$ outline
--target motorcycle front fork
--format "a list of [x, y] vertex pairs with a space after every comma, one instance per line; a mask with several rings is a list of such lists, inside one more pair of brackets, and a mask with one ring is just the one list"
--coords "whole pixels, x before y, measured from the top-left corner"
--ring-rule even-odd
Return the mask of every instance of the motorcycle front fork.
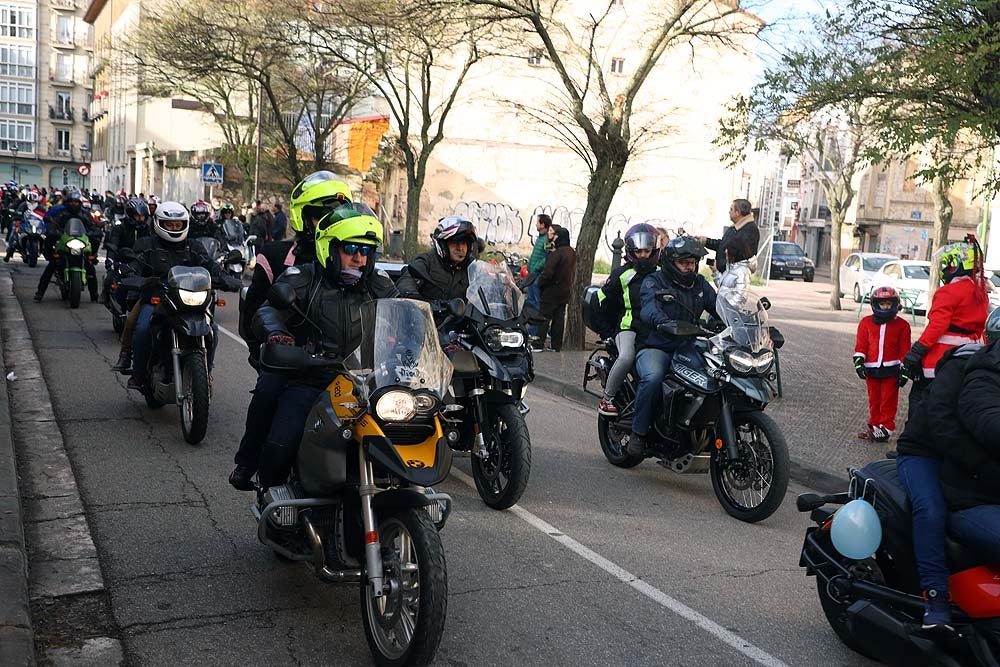
[[376, 597], [381, 597], [385, 594], [384, 587], [384, 576], [380, 541], [377, 528], [377, 520], [372, 505], [372, 499], [376, 491], [372, 465], [365, 454], [364, 447], [359, 444], [359, 477], [360, 481], [359, 490], [364, 536], [366, 568], [367, 576], [373, 592]]
[[[172, 351], [173, 376], [175, 392], [175, 400], [177, 405], [181, 405], [186, 396], [184, 393], [182, 378], [181, 358], [184, 352], [180, 346], [180, 340], [176, 331], [171, 331], [173, 344]], [[205, 349], [204, 338], [200, 337], [197, 339], [198, 349]]]

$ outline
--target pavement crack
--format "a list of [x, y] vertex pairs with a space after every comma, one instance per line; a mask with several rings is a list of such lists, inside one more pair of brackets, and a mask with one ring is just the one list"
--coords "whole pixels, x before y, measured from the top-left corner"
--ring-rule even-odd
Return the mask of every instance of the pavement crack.
[[571, 578], [554, 581], [529, 584], [525, 584], [498, 586], [487, 586], [459, 591], [449, 591], [449, 597], [457, 597], [475, 593], [497, 591], [516, 591], [529, 590], [568, 584], [590, 584], [601, 580], [595, 579], [579, 579]]
[[286, 632], [286, 638], [287, 642], [286, 646], [286, 650], [293, 664], [297, 666], [303, 664], [296, 654], [295, 649], [297, 641], [294, 635], [294, 625], [289, 625]]
[[718, 577], [741, 579], [757, 577], [765, 574], [799, 572], [799, 568], [784, 567], [782, 568], [770, 568], [754, 570], [750, 570], [732, 569], [716, 571], [697, 575], [689, 575], [689, 578], [693, 580]]
[[258, 618], [267, 622], [268, 626], [274, 628], [272, 614], [285, 612], [315, 610], [320, 608], [313, 606], [278, 607], [263, 609], [254, 609], [231, 613], [183, 616], [174, 617], [154, 622], [137, 622], [121, 626], [122, 631], [131, 636], [138, 636], [160, 632], [196, 628], [200, 629], [218, 625], [224, 625], [233, 621], [250, 618]]
[[169, 501], [147, 502], [143, 501], [100, 504], [93, 504], [89, 506], [97, 512], [104, 512], [125, 511], [135, 509], [162, 508], [178, 506], [198, 508], [204, 506], [200, 501], [192, 500], [183, 500], [179, 501]]

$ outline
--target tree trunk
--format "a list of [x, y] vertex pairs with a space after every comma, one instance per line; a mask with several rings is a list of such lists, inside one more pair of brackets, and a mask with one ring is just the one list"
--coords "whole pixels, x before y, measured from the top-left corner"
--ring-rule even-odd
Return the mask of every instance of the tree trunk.
[[[931, 241], [931, 255], [947, 243], [951, 223], [953, 215], [953, 208], [948, 195], [950, 184], [947, 180], [938, 177], [933, 179], [931, 192], [935, 207], [935, 221]], [[928, 288], [928, 308], [940, 281], [939, 268], [932, 263]]]
[[415, 175], [407, 173], [406, 213], [404, 237], [404, 258], [409, 262], [419, 254], [418, 236], [419, 232], [420, 201], [423, 185], [423, 178], [418, 179]]
[[830, 305], [831, 309], [837, 311], [841, 310], [841, 289], [839, 271], [841, 260], [842, 251], [841, 246], [841, 237], [844, 214], [842, 211], [833, 211], [831, 208], [831, 252], [830, 265], [832, 290], [831, 288]]
[[591, 285], [593, 269], [596, 254], [608, 213], [625, 168], [624, 164], [603, 164], [599, 162], [588, 184], [587, 206], [584, 212], [576, 244], [577, 263], [573, 294], [567, 310], [566, 331], [564, 342], [564, 349], [583, 349], [585, 336], [580, 297], [586, 288]]

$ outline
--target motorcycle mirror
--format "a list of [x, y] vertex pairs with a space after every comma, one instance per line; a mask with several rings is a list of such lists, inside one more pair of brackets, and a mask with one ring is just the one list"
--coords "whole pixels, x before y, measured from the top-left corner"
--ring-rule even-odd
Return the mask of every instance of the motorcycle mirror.
[[246, 238], [246, 243], [249, 245], [253, 245], [256, 241], [257, 240], [257, 236], [255, 235], [251, 235]]
[[233, 250], [228, 253], [225, 262], [228, 263], [234, 263], [241, 262], [243, 259], [242, 253], [238, 250]]
[[769, 310], [771, 307], [771, 302], [765, 297], [761, 297], [760, 300], [761, 306], [762, 306], [764, 310]]
[[295, 301], [295, 289], [286, 283], [276, 282], [271, 287], [268, 292], [267, 297], [268, 303], [279, 310], [287, 310], [291, 308]]
[[448, 301], [449, 310], [452, 315], [459, 318], [465, 314], [466, 304], [464, 300], [458, 297], [452, 299]]

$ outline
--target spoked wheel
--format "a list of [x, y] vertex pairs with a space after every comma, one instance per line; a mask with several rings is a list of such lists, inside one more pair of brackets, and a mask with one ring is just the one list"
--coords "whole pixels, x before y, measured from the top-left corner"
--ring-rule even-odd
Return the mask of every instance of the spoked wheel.
[[772, 419], [759, 411], [736, 415], [736, 427], [738, 458], [730, 461], [725, 448], [716, 451], [711, 464], [711, 477], [714, 492], [725, 510], [732, 516], [743, 521], [753, 523], [767, 518], [777, 510], [785, 495], [789, 479], [789, 457], [784, 437]]
[[199, 444], [206, 434], [207, 429], [210, 403], [207, 366], [204, 352], [199, 350], [185, 355], [181, 361], [181, 391], [182, 397], [179, 407], [183, 434], [186, 441], [193, 445]]
[[635, 381], [630, 376], [616, 396], [615, 403], [621, 413], [619, 418], [598, 415], [598, 432], [601, 448], [607, 460], [616, 467], [629, 468], [636, 466], [643, 461], [643, 456], [632, 456], [627, 453], [627, 446], [631, 429], [619, 425], [619, 420], [633, 415]]
[[390, 667], [427, 665], [433, 660], [443, 632], [447, 608], [447, 575], [443, 547], [438, 533], [426, 511], [411, 508], [401, 508], [382, 514], [378, 526], [386, 594], [376, 598], [366, 577], [362, 580], [360, 591], [365, 634], [376, 665]]
[[531, 459], [530, 436], [523, 416], [514, 405], [509, 404], [489, 405], [490, 430], [492, 435], [484, 444], [485, 451], [480, 456], [473, 452], [471, 464], [477, 492], [489, 507], [499, 510], [507, 509], [517, 502], [526, 488], [530, 472]]

